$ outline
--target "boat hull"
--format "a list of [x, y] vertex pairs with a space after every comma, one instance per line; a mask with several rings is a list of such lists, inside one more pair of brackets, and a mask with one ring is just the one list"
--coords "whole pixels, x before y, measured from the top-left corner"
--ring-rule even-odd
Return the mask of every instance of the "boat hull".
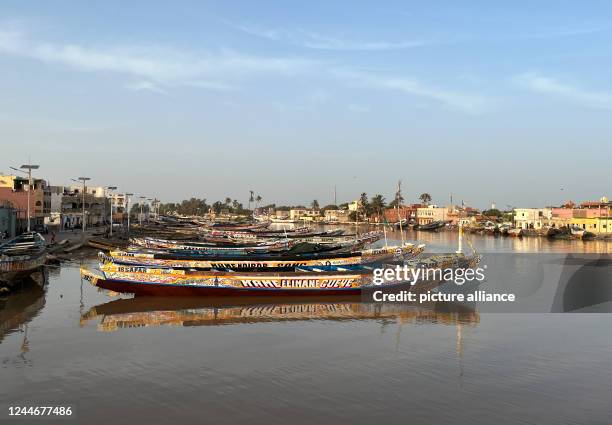
[[222, 287], [195, 287], [171, 285], [147, 283], [147, 284], [113, 280], [100, 279], [96, 281], [95, 286], [116, 292], [133, 294], [144, 296], [166, 296], [189, 297], [195, 296], [202, 297], [242, 297], [246, 296], [255, 297], [271, 297], [269, 296], [292, 297], [317, 296], [324, 295], [328, 296], [349, 295], [357, 295], [361, 294], [362, 288], [334, 289], [270, 289], [262, 288], [254, 289]]
[[0, 262], [0, 286], [11, 286], [15, 283], [25, 279], [45, 265], [46, 260], [45, 256], [43, 255], [33, 259], [20, 261]]

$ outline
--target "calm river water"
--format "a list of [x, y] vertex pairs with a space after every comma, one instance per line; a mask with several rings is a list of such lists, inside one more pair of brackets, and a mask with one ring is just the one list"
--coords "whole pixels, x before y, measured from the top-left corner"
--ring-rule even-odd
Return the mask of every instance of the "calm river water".
[[[134, 299], [102, 292], [79, 279], [78, 264], [49, 269], [46, 289], [33, 286], [0, 300], [0, 405], [73, 405], [78, 423], [99, 424], [169, 423], [254, 424], [348, 423], [419, 424], [607, 424], [612, 423], [612, 315], [593, 313], [498, 313], [436, 305], [366, 304], [349, 300], [260, 301], [253, 303], [219, 300]], [[564, 256], [611, 253], [612, 243], [501, 238], [471, 236], [472, 243], [485, 259], [489, 254], [501, 273], [520, 276], [520, 287], [533, 278], [527, 262], [517, 261], [512, 253], [521, 252], [536, 258], [541, 252]], [[448, 252], [456, 248], [456, 233], [410, 233], [407, 237], [427, 243], [429, 252]], [[602, 270], [609, 272], [611, 268], [606, 262]], [[388, 238], [399, 239], [397, 231]]]

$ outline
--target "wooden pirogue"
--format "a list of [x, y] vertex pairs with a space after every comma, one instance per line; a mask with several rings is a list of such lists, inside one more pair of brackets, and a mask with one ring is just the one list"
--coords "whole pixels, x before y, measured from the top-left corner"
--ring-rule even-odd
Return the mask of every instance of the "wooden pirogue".
[[[309, 268], [288, 272], [247, 272], [203, 271], [163, 268], [152, 268], [144, 266], [127, 266], [109, 262], [100, 264], [99, 272], [81, 268], [81, 277], [98, 287], [112, 291], [139, 295], [228, 297], [235, 296], [284, 296], [359, 295], [376, 288], [390, 289], [417, 283], [398, 280], [390, 280], [381, 285], [376, 285], [372, 267], [350, 267], [330, 266], [319, 268]], [[461, 254], [431, 257], [425, 261], [428, 267], [437, 268], [471, 268], [478, 260], [478, 256], [468, 257]], [[434, 286], [442, 282], [426, 280], [422, 283]], [[414, 260], [410, 267], [421, 267], [421, 261]]]
[[11, 286], [15, 282], [29, 275], [42, 266], [43, 266], [46, 260], [46, 244], [44, 238], [39, 234], [35, 232], [29, 232], [12, 239], [0, 245], [0, 286], [5, 285]]
[[374, 249], [369, 249], [353, 252], [328, 252], [286, 255], [255, 255], [247, 257], [238, 257], [234, 256], [203, 258], [180, 258], [173, 254], [167, 253], [136, 252], [130, 251], [111, 251], [109, 256], [100, 253], [99, 257], [102, 262], [112, 262], [117, 264], [156, 267], [203, 270], [220, 269], [229, 269], [235, 271], [248, 271], [283, 270], [290, 271], [299, 266], [316, 266], [364, 264], [391, 260], [396, 257], [407, 258], [412, 258], [424, 251], [425, 244], [416, 245], [408, 243], [402, 246], [386, 247]]

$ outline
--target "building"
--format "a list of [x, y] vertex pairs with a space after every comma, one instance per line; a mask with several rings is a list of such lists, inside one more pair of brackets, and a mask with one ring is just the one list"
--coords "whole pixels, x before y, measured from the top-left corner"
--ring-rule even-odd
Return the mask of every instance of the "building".
[[16, 236], [17, 211], [15, 211], [10, 203], [6, 202], [2, 203], [0, 201], [0, 239], [3, 239], [6, 235], [9, 238]]
[[447, 207], [439, 207], [435, 205], [428, 205], [430, 206], [417, 208], [416, 215], [416, 220], [417, 224], [422, 225], [428, 224], [437, 221], [445, 221], [449, 220], [450, 213], [451, 209]]
[[86, 189], [85, 194], [83, 194], [82, 186], [73, 186], [65, 188], [62, 198], [61, 215], [61, 225], [63, 229], [78, 228], [82, 228], [83, 212], [83, 202], [84, 200], [86, 227], [96, 226], [106, 223], [110, 210], [107, 198], [96, 196], [98, 191], [91, 191]]
[[48, 217], [45, 217], [45, 224], [48, 226], [61, 226], [62, 201], [64, 193], [64, 186], [50, 186], [50, 213]]
[[51, 192], [48, 184], [44, 179], [32, 178], [32, 188], [29, 187], [28, 178], [12, 175], [0, 175], [0, 201], [10, 205], [16, 212], [16, 234], [19, 234], [27, 230], [28, 214], [28, 202], [30, 214], [29, 217], [32, 230], [44, 230], [45, 219], [50, 215]]
[[357, 211], [360, 209], [361, 205], [361, 200], [357, 200], [350, 202], [348, 205], [348, 209], [350, 212]]
[[418, 208], [424, 207], [424, 204], [412, 204], [410, 205], [403, 205], [398, 208], [389, 208], [385, 210], [384, 215], [385, 220], [390, 223], [394, 223], [400, 220], [408, 220], [408, 222], [416, 222], [416, 216]]
[[540, 229], [544, 226], [548, 226], [552, 218], [552, 208], [516, 208], [514, 211], [514, 224], [516, 228], [529, 229]]
[[332, 210], [334, 209], [324, 210], [324, 220], [327, 222], [345, 222], [345, 223], [350, 221], [349, 214], [350, 214], [349, 210], [344, 209]]
[[291, 209], [289, 212], [289, 218], [292, 220], [298, 221], [302, 220], [307, 221], [314, 221], [320, 219], [321, 215], [319, 210], [305, 209]]
[[127, 219], [126, 211], [127, 201], [125, 194], [114, 193], [109, 196], [109, 198], [112, 210], [113, 222], [116, 223], [121, 223], [125, 219]]

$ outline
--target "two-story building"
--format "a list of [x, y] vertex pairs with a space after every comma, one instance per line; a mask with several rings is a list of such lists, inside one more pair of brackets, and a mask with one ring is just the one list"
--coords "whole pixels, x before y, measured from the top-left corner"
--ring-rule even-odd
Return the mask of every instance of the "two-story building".
[[63, 229], [78, 228], [82, 228], [83, 214], [84, 210], [86, 227], [96, 226], [105, 223], [108, 214], [110, 210], [107, 205], [107, 198], [98, 196], [96, 191], [91, 191], [86, 189], [84, 194], [81, 186], [66, 187], [62, 198], [61, 217], [61, 224]]
[[48, 183], [44, 179], [32, 178], [32, 185], [30, 188], [28, 178], [14, 175], [0, 175], [0, 201], [10, 204], [17, 214], [16, 233], [19, 234], [27, 230], [28, 214], [28, 203], [30, 213], [29, 217], [32, 230], [42, 231], [44, 228], [45, 217], [48, 217], [50, 213], [50, 202], [51, 194]]
[[315, 221], [320, 219], [321, 215], [319, 210], [307, 209], [291, 209], [289, 212], [289, 216], [290, 220], [297, 221]]
[[338, 209], [336, 210], [330, 209], [324, 211], [324, 219], [326, 222], [335, 223], [343, 222], [345, 223], [350, 221], [349, 215], [350, 213], [348, 209]]
[[449, 215], [450, 209], [447, 207], [439, 207], [436, 205], [430, 205], [425, 207], [417, 208], [416, 215], [416, 221], [418, 225], [423, 225], [438, 221], [445, 221], [449, 220]]
[[542, 227], [549, 225], [552, 218], [552, 208], [516, 208], [514, 211], [514, 224], [516, 228], [529, 229], [542, 229]]

